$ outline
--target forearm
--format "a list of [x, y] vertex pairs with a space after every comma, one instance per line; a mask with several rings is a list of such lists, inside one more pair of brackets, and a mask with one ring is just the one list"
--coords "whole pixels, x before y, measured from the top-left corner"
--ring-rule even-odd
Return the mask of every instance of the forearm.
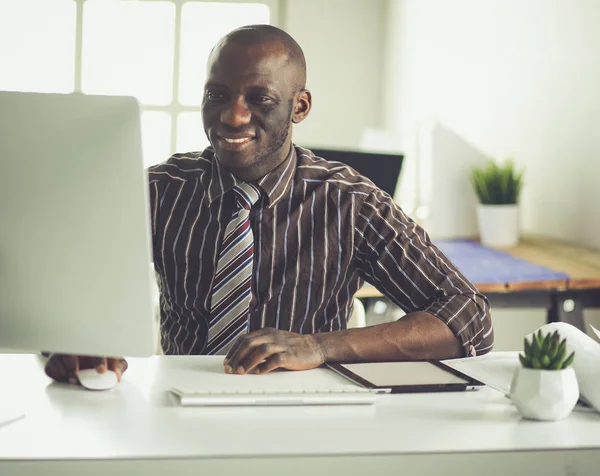
[[400, 360], [443, 359], [459, 357], [463, 357], [463, 351], [459, 341], [445, 323], [436, 317], [426, 312], [414, 312], [408, 314], [397, 321], [365, 328], [317, 334], [314, 335], [322, 349], [326, 362], [394, 361]]

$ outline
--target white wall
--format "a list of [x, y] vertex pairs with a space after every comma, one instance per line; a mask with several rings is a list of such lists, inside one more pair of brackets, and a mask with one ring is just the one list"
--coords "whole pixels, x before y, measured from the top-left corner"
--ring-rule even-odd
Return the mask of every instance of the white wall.
[[293, 36], [303, 49], [307, 60], [308, 75], [307, 84], [313, 95], [313, 108], [308, 118], [294, 128], [294, 139], [299, 145], [344, 148], [359, 147], [366, 128], [377, 127], [381, 124], [383, 98], [380, 85], [382, 80], [384, 32], [382, 28], [387, 0], [282, 0], [280, 7], [280, 26]]
[[[388, 22], [392, 44], [388, 45], [387, 60], [390, 65], [386, 88], [389, 100], [383, 113], [387, 127], [399, 131], [409, 140], [413, 135], [421, 120], [436, 120], [486, 154], [501, 158], [511, 155], [526, 168], [526, 184], [522, 199], [524, 230], [542, 233], [600, 248], [600, 54], [600, 1], [591, 0], [391, 0]], [[407, 155], [415, 150], [408, 144]]]
[[[526, 168], [526, 182], [522, 199], [523, 229], [600, 248], [600, 31], [600, 1], [590, 0], [390, 0], [388, 17], [387, 72], [384, 83], [387, 97], [383, 114], [385, 126], [400, 133], [406, 143], [405, 193], [423, 193], [410, 189], [418, 175], [415, 165], [416, 135], [420, 125], [435, 121], [478, 151], [499, 158], [511, 155]], [[543, 312], [494, 310], [497, 350], [520, 348], [522, 336], [544, 323]], [[600, 313], [589, 311], [585, 317], [595, 325], [600, 324]], [[446, 159], [451, 160], [456, 150], [448, 150]]]

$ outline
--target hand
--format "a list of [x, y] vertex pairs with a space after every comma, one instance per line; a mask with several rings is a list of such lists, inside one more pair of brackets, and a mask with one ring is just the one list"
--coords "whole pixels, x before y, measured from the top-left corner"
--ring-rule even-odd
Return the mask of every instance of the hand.
[[291, 370], [308, 370], [322, 365], [325, 361], [325, 354], [318, 338], [314, 335], [304, 335], [271, 328], [266, 328], [244, 335], [237, 340], [227, 354], [224, 361], [224, 368], [226, 373], [244, 374], [249, 373], [263, 374], [275, 369], [280, 368]]
[[73, 384], [80, 384], [77, 375], [80, 370], [94, 368], [100, 373], [104, 373], [108, 370], [112, 370], [116, 373], [119, 383], [122, 375], [128, 369], [128, 362], [123, 358], [112, 358], [98, 357], [80, 356], [64, 354], [52, 354], [46, 363], [45, 372], [50, 378], [60, 382], [67, 382]]

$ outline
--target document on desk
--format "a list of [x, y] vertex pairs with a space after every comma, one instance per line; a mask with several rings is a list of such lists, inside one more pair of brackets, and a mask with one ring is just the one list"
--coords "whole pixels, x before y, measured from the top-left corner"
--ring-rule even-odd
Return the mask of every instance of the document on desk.
[[514, 351], [508, 352], [494, 352], [478, 357], [469, 357], [456, 359], [444, 360], [443, 363], [463, 373], [484, 383], [490, 387], [505, 394], [509, 393], [512, 379], [515, 371], [519, 363], [518, 356], [519, 352]]
[[[600, 344], [586, 333], [571, 325], [564, 323], [550, 323], [539, 328], [543, 335], [557, 331], [567, 342], [567, 353], [575, 352], [575, 359], [572, 365], [577, 377], [581, 400], [593, 407], [596, 411], [600, 412]], [[446, 365], [474, 378], [505, 394], [509, 394], [513, 375], [516, 369], [520, 364], [518, 358], [519, 352], [492, 352], [482, 356], [447, 360], [443, 361]], [[600, 332], [592, 327], [596, 334], [600, 339]], [[526, 337], [531, 339], [533, 333]]]

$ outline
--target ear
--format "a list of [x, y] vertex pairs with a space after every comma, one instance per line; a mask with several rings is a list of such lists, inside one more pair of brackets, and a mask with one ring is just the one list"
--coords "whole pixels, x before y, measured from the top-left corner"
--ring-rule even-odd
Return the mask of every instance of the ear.
[[308, 115], [310, 111], [312, 104], [312, 96], [310, 91], [306, 89], [303, 89], [299, 91], [298, 95], [292, 116], [292, 122], [296, 124], [302, 122]]

